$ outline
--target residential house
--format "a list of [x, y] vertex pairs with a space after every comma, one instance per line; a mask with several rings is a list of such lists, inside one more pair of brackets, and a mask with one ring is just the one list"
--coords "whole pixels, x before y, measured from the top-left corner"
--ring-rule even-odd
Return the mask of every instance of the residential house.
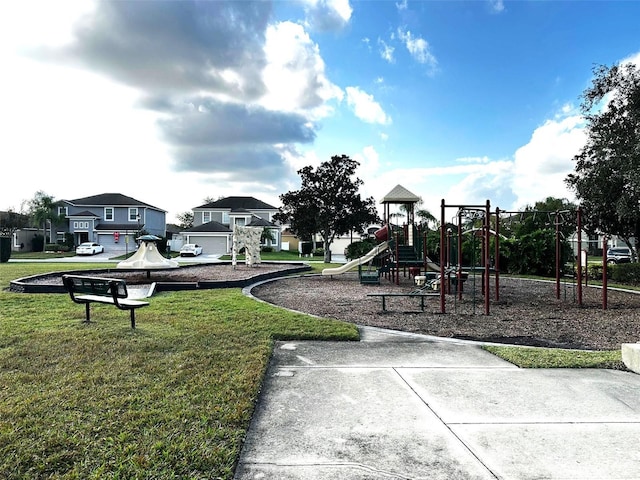
[[11, 236], [11, 251], [17, 251], [28, 252], [32, 251], [32, 239], [40, 232], [37, 227], [31, 225], [30, 218], [26, 215], [11, 211], [0, 211], [0, 236]]
[[63, 215], [67, 221], [65, 226], [56, 226], [57, 241], [63, 241], [66, 233], [72, 234], [76, 245], [85, 242], [96, 242], [104, 246], [107, 250], [135, 248], [135, 240], [139, 232], [144, 230], [146, 233], [162, 237], [166, 236], [166, 211], [135, 199], [118, 193], [106, 193], [92, 196], [70, 200], [62, 200], [57, 203], [58, 214]]
[[[194, 208], [193, 212], [194, 216], [193, 227], [181, 232], [182, 243], [194, 243], [203, 247], [203, 253], [224, 255], [232, 251], [233, 225], [262, 227], [271, 231], [273, 240], [266, 240], [263, 246], [272, 246], [276, 252], [281, 249], [281, 227], [273, 222], [273, 217], [279, 209], [253, 197], [233, 196], [220, 199]], [[172, 244], [172, 250], [176, 245]]]

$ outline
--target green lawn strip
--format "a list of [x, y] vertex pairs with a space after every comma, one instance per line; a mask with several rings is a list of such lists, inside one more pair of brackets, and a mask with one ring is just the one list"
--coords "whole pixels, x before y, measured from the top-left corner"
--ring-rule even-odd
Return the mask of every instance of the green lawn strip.
[[[137, 312], [137, 329], [130, 329], [127, 313], [105, 305], [92, 306], [92, 323], [83, 324], [84, 308], [70, 301], [68, 295], [44, 294], [30, 295], [0, 291], [0, 443], [0, 478], [212, 478], [231, 479], [275, 339], [357, 340], [358, 334], [355, 325], [293, 313], [246, 297], [237, 289], [167, 292], [150, 298], [151, 305]], [[50, 264], [0, 264], [0, 287], [5, 288], [11, 279], [54, 270]], [[77, 269], [81, 265], [56, 263], [55, 270]]]
[[500, 346], [484, 346], [483, 349], [505, 360], [522, 368], [600, 368], [622, 370], [627, 370], [621, 358], [621, 351], [590, 351], [546, 348]]

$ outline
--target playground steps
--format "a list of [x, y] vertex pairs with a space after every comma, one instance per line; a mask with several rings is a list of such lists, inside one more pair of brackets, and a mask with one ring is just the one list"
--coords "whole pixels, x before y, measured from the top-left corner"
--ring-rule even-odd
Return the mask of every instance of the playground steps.
[[380, 284], [380, 273], [377, 268], [364, 270], [363, 271], [362, 266], [359, 266], [358, 271], [360, 282], [362, 284]]
[[417, 253], [413, 246], [402, 245], [397, 246], [398, 258], [396, 259], [398, 266], [422, 266], [424, 263], [423, 259]]

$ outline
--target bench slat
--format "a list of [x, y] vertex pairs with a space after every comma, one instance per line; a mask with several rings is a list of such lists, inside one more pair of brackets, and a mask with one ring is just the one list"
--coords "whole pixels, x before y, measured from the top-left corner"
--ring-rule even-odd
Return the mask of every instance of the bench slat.
[[94, 303], [111, 304], [122, 310], [130, 310], [131, 327], [135, 329], [135, 309], [149, 305], [149, 303], [140, 300], [128, 299], [128, 294], [125, 281], [121, 279], [116, 279], [100, 277], [93, 277], [77, 275], [62, 275], [63, 282], [69, 293], [72, 300], [76, 303], [84, 304], [86, 313], [86, 322], [90, 322], [90, 304]]
[[[98, 303], [112, 304], [115, 305], [113, 298], [96, 295], [81, 295], [75, 297], [76, 299]], [[129, 307], [135, 308], [149, 305], [149, 302], [131, 299], [119, 299], [118, 304]]]

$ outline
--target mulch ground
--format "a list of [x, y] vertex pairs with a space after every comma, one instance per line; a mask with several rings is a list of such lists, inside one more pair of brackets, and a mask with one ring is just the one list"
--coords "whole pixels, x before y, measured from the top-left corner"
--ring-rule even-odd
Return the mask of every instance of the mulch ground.
[[490, 293], [490, 315], [485, 315], [480, 276], [471, 278], [466, 282], [462, 299], [455, 295], [446, 295], [446, 314], [440, 313], [440, 301], [438, 296], [426, 299], [425, 312], [421, 311], [419, 298], [387, 298], [387, 311], [383, 313], [381, 298], [367, 297], [367, 293], [386, 292], [408, 292], [414, 289], [411, 279], [402, 277], [399, 286], [384, 278], [379, 285], [360, 285], [356, 273], [331, 276], [304, 276], [277, 280], [255, 287], [251, 292], [257, 297], [268, 302], [303, 312], [364, 325], [437, 336], [514, 344], [579, 349], [619, 349], [622, 343], [634, 343], [640, 341], [640, 294], [608, 290], [608, 309], [602, 309], [602, 290], [594, 287], [583, 287], [583, 305], [577, 305], [576, 286], [571, 282], [561, 282], [560, 299], [556, 299], [556, 282], [545, 282], [500, 276], [499, 301], [495, 301], [495, 281], [491, 278]]

